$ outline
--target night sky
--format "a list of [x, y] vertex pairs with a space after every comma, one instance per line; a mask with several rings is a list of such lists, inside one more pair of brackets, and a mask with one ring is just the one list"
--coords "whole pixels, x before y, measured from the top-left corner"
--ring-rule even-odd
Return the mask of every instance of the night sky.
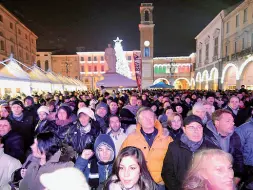
[[223, 9], [240, 2], [240, 0], [145, 0], [52, 0], [1, 0], [2, 4], [15, 15], [39, 37], [37, 44], [37, 49], [50, 49], [59, 48], [64, 49], [69, 52], [76, 52], [76, 47], [85, 47], [85, 51], [103, 51], [109, 42], [110, 44], [117, 36], [123, 39], [123, 44], [124, 50], [134, 50], [139, 49], [139, 34], [138, 25], [140, 21], [139, 8], [141, 2], [150, 2], [154, 3], [154, 14], [155, 32], [154, 36], [155, 50], [155, 56], [186, 56], [195, 51], [195, 38], [200, 31]]

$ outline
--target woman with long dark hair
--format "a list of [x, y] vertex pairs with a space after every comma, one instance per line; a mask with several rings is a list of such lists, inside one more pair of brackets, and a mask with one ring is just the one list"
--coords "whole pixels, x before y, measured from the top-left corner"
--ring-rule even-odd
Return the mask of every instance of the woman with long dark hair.
[[111, 176], [107, 181], [104, 188], [106, 190], [122, 189], [123, 190], [127, 189], [130, 190], [156, 190], [157, 186], [153, 180], [147, 168], [146, 162], [143, 154], [141, 150], [135, 147], [128, 146], [121, 150], [115, 162], [114, 161], [113, 170]]

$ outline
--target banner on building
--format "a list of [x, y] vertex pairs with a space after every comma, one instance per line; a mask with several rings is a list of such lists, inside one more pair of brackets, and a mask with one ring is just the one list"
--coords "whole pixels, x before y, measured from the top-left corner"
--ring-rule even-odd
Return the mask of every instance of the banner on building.
[[142, 81], [142, 63], [141, 52], [133, 52], [134, 62], [135, 70], [136, 78], [137, 86], [140, 92], [142, 91], [142, 85], [141, 87]]

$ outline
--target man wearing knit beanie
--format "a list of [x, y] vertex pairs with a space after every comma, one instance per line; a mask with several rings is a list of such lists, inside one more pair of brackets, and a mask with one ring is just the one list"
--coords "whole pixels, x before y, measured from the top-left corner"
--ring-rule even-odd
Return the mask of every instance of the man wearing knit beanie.
[[96, 107], [95, 117], [98, 122], [99, 122], [102, 133], [104, 133], [105, 134], [107, 130], [108, 126], [107, 128], [108, 124], [108, 114], [107, 116], [108, 110], [108, 105], [103, 102], [100, 102]]

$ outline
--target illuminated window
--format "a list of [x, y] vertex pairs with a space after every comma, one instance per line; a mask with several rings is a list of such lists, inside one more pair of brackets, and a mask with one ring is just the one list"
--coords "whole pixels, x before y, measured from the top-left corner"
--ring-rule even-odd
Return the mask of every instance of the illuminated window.
[[144, 50], [144, 57], [150, 57], [150, 48], [149, 47], [145, 47]]

